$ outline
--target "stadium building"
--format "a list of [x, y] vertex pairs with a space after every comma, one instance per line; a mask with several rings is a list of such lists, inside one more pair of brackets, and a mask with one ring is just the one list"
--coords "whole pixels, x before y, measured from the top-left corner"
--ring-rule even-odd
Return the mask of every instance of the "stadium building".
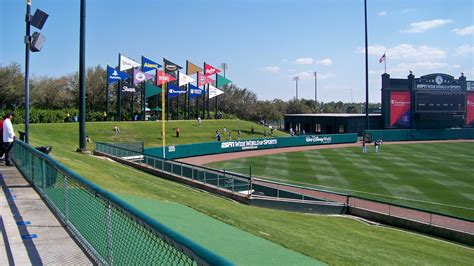
[[[390, 75], [386, 73], [382, 75], [381, 99], [382, 103], [381, 114], [369, 114], [369, 129], [433, 129], [474, 127], [474, 81], [467, 81], [463, 74], [457, 79], [448, 74], [434, 73], [417, 78], [410, 72], [406, 79], [390, 78]], [[286, 132], [292, 129], [298, 133], [315, 134], [362, 133], [365, 128], [365, 114], [285, 114], [284, 125]]]

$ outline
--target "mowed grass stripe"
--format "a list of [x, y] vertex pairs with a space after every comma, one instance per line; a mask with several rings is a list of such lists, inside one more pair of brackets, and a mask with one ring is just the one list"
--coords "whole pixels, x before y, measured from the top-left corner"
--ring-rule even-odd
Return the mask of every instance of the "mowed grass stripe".
[[[278, 172], [269, 174], [259, 170], [259, 175], [284, 180], [316, 186], [332, 187], [336, 191], [340, 192], [346, 189], [352, 194], [378, 200], [382, 200], [457, 216], [474, 219], [474, 176], [472, 169], [474, 154], [474, 143], [419, 143], [395, 145], [382, 145], [379, 153], [375, 153], [373, 146], [369, 146], [369, 153], [363, 154], [360, 147], [308, 151], [285, 153], [289, 161], [288, 175], [283, 168]], [[248, 158], [245, 163], [246, 167], [257, 165], [259, 169], [266, 169], [260, 162], [265, 156]], [[218, 162], [211, 166], [219, 166]]]

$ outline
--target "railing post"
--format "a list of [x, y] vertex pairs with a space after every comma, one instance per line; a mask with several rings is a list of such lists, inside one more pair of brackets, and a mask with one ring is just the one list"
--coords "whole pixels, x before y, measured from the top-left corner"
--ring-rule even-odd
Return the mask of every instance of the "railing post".
[[153, 166], [156, 170], [156, 160], [157, 159], [153, 158]]
[[42, 167], [42, 186], [43, 194], [46, 194], [45, 187], [46, 189], [46, 184], [45, 186], [46, 180], [46, 173], [44, 172], [46, 172], [45, 168], [46, 170], [45, 164], [45, 160], [42, 159], [41, 161]]
[[392, 205], [388, 204], [388, 215], [391, 216], [391, 206]]
[[113, 265], [113, 259], [112, 232], [111, 210], [111, 204], [109, 203], [108, 202], [106, 216], [107, 236], [107, 249], [108, 263], [109, 265]]
[[192, 174], [192, 180], [194, 180], [194, 167], [192, 164], [191, 168]]
[[[224, 168], [223, 172], [223, 176], [224, 184], [225, 187], [226, 174], [226, 171]], [[219, 177], [217, 181], [217, 185], [219, 188]]]
[[234, 182], [235, 178], [233, 176], [232, 178], [232, 191], [233, 193], [235, 188], [233, 187], [235, 186]]
[[280, 185], [278, 183], [277, 186], [277, 198], [279, 198]]
[[183, 163], [181, 163], [181, 177], [183, 177]]
[[430, 221], [429, 225], [432, 226], [432, 213], [430, 213]]
[[63, 191], [64, 203], [64, 214], [66, 227], [69, 227], [68, 212], [68, 200], [67, 195], [68, 183], [67, 178], [64, 174], [64, 183], [63, 187], [64, 193]]

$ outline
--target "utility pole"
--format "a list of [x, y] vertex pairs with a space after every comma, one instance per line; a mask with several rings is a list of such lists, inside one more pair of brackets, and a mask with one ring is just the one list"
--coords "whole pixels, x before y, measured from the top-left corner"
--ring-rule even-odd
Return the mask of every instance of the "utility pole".
[[86, 80], [85, 71], [85, 28], [86, 6], [86, 0], [80, 0], [80, 41], [79, 64], [79, 89], [80, 93], [79, 116], [79, 149], [78, 151], [82, 152], [86, 150], [86, 118], [86, 95], [85, 78]]
[[296, 100], [298, 100], [298, 84], [299, 76], [296, 76], [292, 79], [295, 80], [296, 88]]

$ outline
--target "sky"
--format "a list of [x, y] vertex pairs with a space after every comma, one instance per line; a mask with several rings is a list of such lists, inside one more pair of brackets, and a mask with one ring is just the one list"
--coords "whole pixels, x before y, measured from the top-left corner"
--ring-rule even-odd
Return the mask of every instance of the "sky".
[[[86, 66], [118, 65], [118, 53], [139, 61], [142, 55], [156, 61], [161, 61], [163, 57], [184, 66], [187, 59], [200, 66], [205, 62], [217, 67], [224, 62], [228, 64], [226, 75], [235, 85], [254, 91], [260, 99], [270, 100], [276, 98], [287, 100], [295, 97], [295, 76], [299, 77], [299, 98], [314, 99], [314, 72], [317, 72], [318, 101], [329, 101], [360, 102], [365, 101], [364, 13], [364, 0], [207, 0], [196, 1], [186, 0], [165, 1], [151, 0], [87, 0], [86, 25]], [[381, 76], [384, 71], [384, 63], [379, 63], [379, 58], [386, 52], [387, 73], [396, 78], [406, 78], [411, 69], [416, 77], [432, 73], [446, 73], [458, 78], [463, 71], [469, 80], [474, 80], [474, 0], [368, 0], [369, 102], [380, 102]], [[41, 32], [47, 37], [42, 52], [31, 54], [30, 73], [35, 76], [59, 76], [76, 72], [79, 66], [79, 0], [32, 0], [32, 11], [39, 8], [47, 12], [50, 16]], [[13, 62], [24, 64], [25, 0], [0, 0], [0, 65], [7, 65]]]

